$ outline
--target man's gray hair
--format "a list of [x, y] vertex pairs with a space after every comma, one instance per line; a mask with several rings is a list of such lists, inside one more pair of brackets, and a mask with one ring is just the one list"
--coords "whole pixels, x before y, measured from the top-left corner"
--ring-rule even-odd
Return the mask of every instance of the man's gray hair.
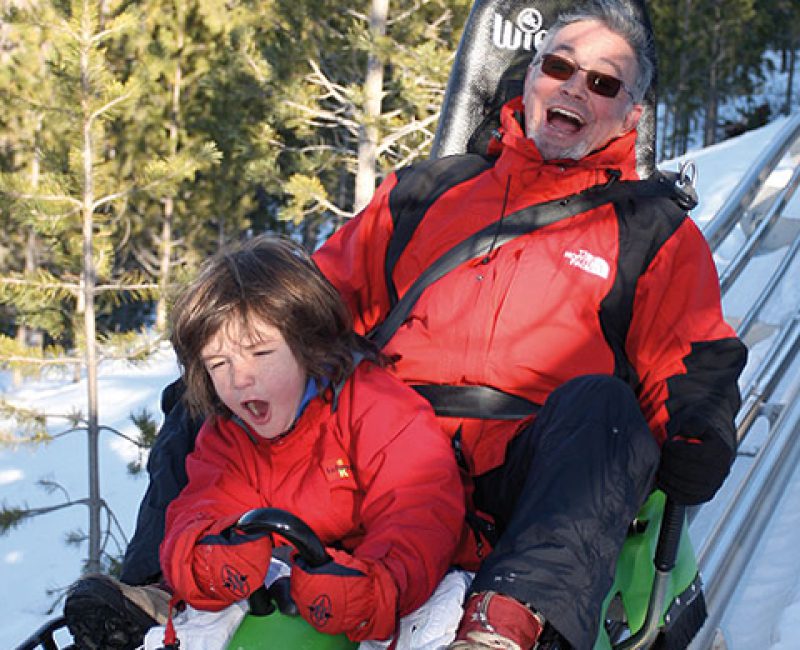
[[638, 16], [630, 6], [614, 0], [594, 0], [573, 11], [562, 13], [550, 28], [537, 51], [531, 65], [538, 64], [542, 54], [547, 52], [554, 38], [561, 29], [573, 23], [590, 20], [597, 21], [626, 40], [633, 50], [637, 64], [637, 76], [630, 90], [636, 103], [641, 102], [651, 83], [654, 75], [654, 44], [651, 36]]

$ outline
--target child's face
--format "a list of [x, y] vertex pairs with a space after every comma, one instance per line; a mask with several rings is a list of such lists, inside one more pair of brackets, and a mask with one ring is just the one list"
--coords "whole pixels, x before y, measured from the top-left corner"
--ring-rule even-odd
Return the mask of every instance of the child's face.
[[249, 329], [244, 329], [241, 322], [234, 323], [216, 333], [201, 350], [202, 360], [220, 399], [237, 416], [246, 422], [258, 436], [268, 439], [275, 438], [289, 429], [293, 422], [306, 386], [306, 373], [297, 360], [279, 330], [264, 321], [252, 321]]

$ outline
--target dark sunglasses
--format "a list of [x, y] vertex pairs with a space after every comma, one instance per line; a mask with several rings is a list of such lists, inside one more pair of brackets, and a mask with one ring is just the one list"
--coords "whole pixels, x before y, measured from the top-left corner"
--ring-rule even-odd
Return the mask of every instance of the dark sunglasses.
[[611, 75], [584, 68], [564, 57], [554, 54], [545, 54], [541, 56], [540, 65], [542, 72], [552, 78], [562, 81], [566, 81], [572, 77], [580, 70], [586, 72], [586, 85], [588, 90], [602, 97], [611, 98], [616, 97], [621, 88], [633, 98], [632, 94], [621, 80]]

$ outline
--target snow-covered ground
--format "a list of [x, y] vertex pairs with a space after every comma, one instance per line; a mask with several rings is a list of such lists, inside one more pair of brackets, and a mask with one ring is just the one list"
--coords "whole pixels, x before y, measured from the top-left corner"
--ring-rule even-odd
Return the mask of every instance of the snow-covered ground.
[[[85, 544], [79, 547], [66, 543], [66, 535], [74, 530], [88, 531], [88, 508], [79, 505], [31, 519], [0, 539], [0, 649], [13, 648], [46, 621], [53, 606], [60, 612], [59, 595], [79, 574], [87, 553]], [[37, 447], [0, 448], [0, 502], [6, 505], [49, 506], [71, 499], [85, 498], [88, 494], [86, 434], [74, 432]], [[102, 367], [99, 383], [101, 423], [134, 437], [137, 431], [129, 416], [146, 408], [160, 421], [159, 390], [179, 374], [171, 349], [165, 348], [144, 364], [110, 363]], [[139, 502], [146, 486], [146, 475], [130, 476], [126, 465], [138, 458], [137, 447], [105, 430], [100, 439], [100, 468], [101, 494], [110, 506], [127, 536], [132, 533]], [[17, 404], [63, 414], [79, 408], [85, 412], [86, 382], [72, 383], [56, 378], [28, 384], [12, 392], [7, 373], [0, 380], [6, 398]], [[37, 483], [42, 480], [59, 484], [61, 489], [49, 493]], [[66, 421], [58, 421], [50, 428], [53, 434], [68, 428]], [[119, 553], [115, 541], [108, 544], [109, 553]], [[117, 534], [118, 541], [124, 549], [126, 541]]]
[[[65, 538], [70, 531], [87, 529], [87, 510], [81, 505], [26, 521], [0, 540], [0, 648], [13, 648], [52, 615], [52, 611], [60, 611], [59, 595], [79, 575], [86, 548], [67, 545]], [[729, 650], [800, 648], [800, 561], [794, 548], [800, 513], [800, 474], [796, 474], [770, 528], [767, 549], [758, 552], [762, 559], [746, 575], [735, 605], [747, 614], [723, 623]], [[75, 431], [41, 447], [0, 448], [0, 503], [43, 507], [61, 502], [67, 496], [75, 500], [87, 495], [86, 444], [85, 435]], [[178, 374], [171, 350], [164, 348], [145, 364], [131, 365], [116, 362], [103, 365], [100, 375], [100, 422], [132, 436], [136, 433], [129, 416], [146, 408], [159, 419], [159, 391]], [[785, 117], [763, 128], [687, 156], [698, 164], [698, 184], [701, 201], [693, 216], [704, 224], [715, 212], [761, 150], [785, 124]], [[136, 447], [111, 433], [101, 433], [100, 475], [102, 492], [127, 536], [132, 533], [137, 507], [146, 486], [146, 476], [130, 476], [126, 465], [137, 458]], [[85, 404], [85, 384], [56, 377], [26, 384], [13, 390], [8, 374], [0, 373], [0, 392], [13, 403], [65, 414]], [[49, 492], [38, 485], [41, 479], [59, 487]], [[66, 421], [52, 425], [53, 434], [67, 428]], [[660, 166], [674, 169], [680, 161], [673, 161]], [[109, 552], [118, 552], [113, 541], [109, 543]], [[118, 535], [118, 543], [124, 546], [125, 540]]]

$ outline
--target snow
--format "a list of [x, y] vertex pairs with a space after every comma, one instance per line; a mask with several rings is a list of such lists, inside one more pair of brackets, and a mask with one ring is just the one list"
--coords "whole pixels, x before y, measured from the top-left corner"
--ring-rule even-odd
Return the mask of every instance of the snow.
[[[79, 576], [87, 547], [66, 544], [68, 532], [87, 529], [87, 509], [80, 505], [40, 516], [25, 522], [0, 539], [0, 648], [13, 648], [61, 608], [59, 598], [67, 586]], [[769, 529], [767, 548], [758, 554], [769, 559], [750, 567], [722, 625], [729, 650], [800, 648], [800, 566], [792, 549], [800, 520], [800, 474], [796, 471]], [[87, 495], [86, 446], [85, 434], [76, 430], [40, 447], [0, 447], [0, 503], [44, 507], [62, 502], [65, 496], [79, 500]], [[99, 382], [101, 423], [134, 437], [137, 432], [129, 416], [145, 408], [160, 420], [159, 391], [178, 374], [170, 348], [164, 347], [147, 362], [134, 365], [118, 362], [102, 364]], [[786, 122], [783, 117], [765, 127], [686, 156], [697, 162], [698, 172], [697, 188], [702, 201], [692, 215], [701, 224], [708, 222], [753, 161]], [[105, 430], [100, 438], [100, 489], [128, 538], [132, 532], [138, 504], [146, 486], [146, 475], [132, 476], [126, 466], [139, 457], [135, 445]], [[74, 410], [85, 409], [85, 384], [54, 376], [13, 388], [9, 374], [0, 372], [0, 395], [17, 405], [35, 407], [67, 415]], [[732, 318], [740, 318], [748, 306], [732, 300], [724, 306]], [[119, 533], [107, 548], [115, 555], [126, 543]], [[759, 273], [749, 272], [744, 281], [756, 284], [764, 282]], [[66, 419], [51, 426], [52, 434], [67, 429], [69, 425]], [[49, 493], [36, 483], [45, 480], [60, 486]], [[731, 252], [722, 247], [716, 259], [723, 266]], [[760, 261], [766, 273], [776, 262], [766, 255]], [[660, 165], [666, 169], [676, 169], [682, 159]], [[783, 289], [797, 294], [797, 286]], [[777, 305], [791, 302], [778, 300]]]
[[[0, 539], [0, 648], [13, 648], [62, 607], [59, 598], [67, 586], [79, 575], [86, 553], [86, 545], [68, 545], [64, 539], [70, 531], [88, 531], [88, 511], [85, 506], [77, 505], [28, 520]], [[63, 502], [65, 498], [80, 499], [88, 495], [86, 434], [76, 430], [38, 447], [19, 446], [13, 449], [0, 446], [0, 501], [5, 505], [43, 507]], [[119, 362], [104, 364], [99, 378], [100, 422], [133, 438], [138, 433], [129, 416], [146, 408], [160, 421], [159, 390], [176, 377], [178, 372], [172, 351], [164, 348], [145, 363], [135, 365]], [[146, 486], [146, 475], [131, 476], [126, 466], [139, 458], [136, 446], [108, 431], [100, 433], [100, 490], [129, 538], [132, 532], [139, 503]], [[85, 414], [86, 392], [85, 381], [74, 383], [57, 378], [27, 383], [20, 389], [12, 390], [9, 374], [0, 375], [0, 387], [4, 397], [19, 406], [27, 406], [64, 414], [83, 409]], [[116, 556], [128, 541], [117, 534], [117, 540], [109, 543], [108, 551]], [[62, 489], [49, 493], [36, 483], [42, 480], [56, 482]], [[54, 434], [70, 427], [65, 419], [49, 429]]]
[[796, 534], [800, 527], [800, 473], [795, 470], [793, 479], [787, 488], [780, 505], [774, 514], [763, 548], [759, 549], [759, 554], [772, 560], [767, 563], [760, 562], [748, 568], [742, 587], [734, 597], [731, 607], [741, 610], [741, 603], [747, 602], [746, 616], [728, 616], [724, 624], [730, 650], [741, 650], [757, 648], [769, 648], [773, 650], [797, 650], [800, 644], [800, 564], [798, 560]]

